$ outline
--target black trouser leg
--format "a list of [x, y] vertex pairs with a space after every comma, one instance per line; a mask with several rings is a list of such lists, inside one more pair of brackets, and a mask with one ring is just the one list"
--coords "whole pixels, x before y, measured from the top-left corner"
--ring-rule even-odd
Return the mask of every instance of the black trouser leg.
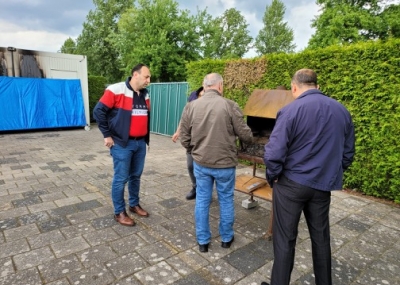
[[303, 186], [282, 176], [274, 186], [273, 193], [273, 212], [274, 210], [273, 233], [274, 261], [271, 279], [271, 285], [290, 285], [290, 278], [294, 263], [296, 241], [298, 233], [298, 225], [303, 209], [309, 226], [311, 239], [313, 242], [313, 252], [314, 268], [315, 272], [321, 270], [316, 277], [316, 285], [331, 285], [322, 280], [331, 280], [329, 228], [329, 214], [330, 192], [318, 191], [312, 188]]

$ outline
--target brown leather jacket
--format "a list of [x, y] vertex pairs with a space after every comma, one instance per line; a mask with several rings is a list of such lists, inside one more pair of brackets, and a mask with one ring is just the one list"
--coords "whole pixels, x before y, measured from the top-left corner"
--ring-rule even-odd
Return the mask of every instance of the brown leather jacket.
[[222, 97], [218, 91], [214, 90], [207, 90], [201, 98], [186, 105], [183, 112], [180, 124], [180, 139], [181, 143], [188, 151], [192, 153], [193, 160], [197, 163], [205, 167], [216, 168], [226, 168], [236, 166], [238, 164], [236, 138], [238, 137], [245, 142], [252, 142], [253, 138], [252, 131], [243, 119], [243, 114], [237, 103]]

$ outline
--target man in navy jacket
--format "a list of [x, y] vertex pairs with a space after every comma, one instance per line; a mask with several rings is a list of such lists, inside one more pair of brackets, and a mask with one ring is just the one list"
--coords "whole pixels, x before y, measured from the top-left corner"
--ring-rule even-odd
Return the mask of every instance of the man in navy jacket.
[[312, 253], [316, 285], [332, 285], [331, 270], [331, 258], [329, 216], [329, 209], [332, 190], [338, 190], [342, 189], [343, 172], [349, 167], [353, 160], [355, 149], [354, 127], [351, 116], [344, 106], [335, 100], [326, 96], [318, 89], [316, 72], [309, 69], [301, 69], [296, 72], [292, 80], [291, 87], [295, 100], [281, 109], [277, 115], [276, 123], [268, 143], [265, 147], [264, 161], [267, 168], [267, 179], [273, 189], [273, 211], [274, 215], [273, 230], [274, 261], [271, 278], [271, 285], [289, 285], [294, 262], [296, 240], [298, 232], [298, 224], [303, 211], [308, 227], [312, 244]]

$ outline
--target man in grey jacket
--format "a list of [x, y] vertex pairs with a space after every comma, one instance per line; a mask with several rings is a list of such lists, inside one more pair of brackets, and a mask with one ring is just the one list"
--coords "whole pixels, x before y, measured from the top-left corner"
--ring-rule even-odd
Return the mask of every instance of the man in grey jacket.
[[203, 80], [204, 94], [201, 100], [196, 100], [186, 106], [183, 112], [180, 125], [181, 144], [191, 153], [194, 161], [194, 173], [197, 181], [195, 213], [196, 236], [200, 252], [207, 252], [211, 237], [209, 221], [209, 210], [212, 197], [213, 186], [215, 181], [220, 210], [219, 232], [221, 236], [221, 246], [229, 249], [234, 239], [233, 225], [234, 221], [234, 190], [236, 166], [238, 162], [237, 155], [236, 136], [245, 142], [252, 142], [252, 132], [243, 119], [243, 114], [237, 103], [222, 97], [223, 91], [223, 80], [220, 74], [210, 73]]

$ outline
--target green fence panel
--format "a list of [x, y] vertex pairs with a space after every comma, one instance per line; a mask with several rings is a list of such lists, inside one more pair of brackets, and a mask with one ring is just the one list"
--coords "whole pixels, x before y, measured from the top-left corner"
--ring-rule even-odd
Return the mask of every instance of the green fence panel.
[[150, 94], [151, 104], [151, 120], [150, 131], [153, 133], [171, 136], [173, 135], [179, 123], [183, 109], [186, 104], [188, 96], [188, 83], [184, 82], [179, 82], [175, 83], [152, 83], [148, 88]]

